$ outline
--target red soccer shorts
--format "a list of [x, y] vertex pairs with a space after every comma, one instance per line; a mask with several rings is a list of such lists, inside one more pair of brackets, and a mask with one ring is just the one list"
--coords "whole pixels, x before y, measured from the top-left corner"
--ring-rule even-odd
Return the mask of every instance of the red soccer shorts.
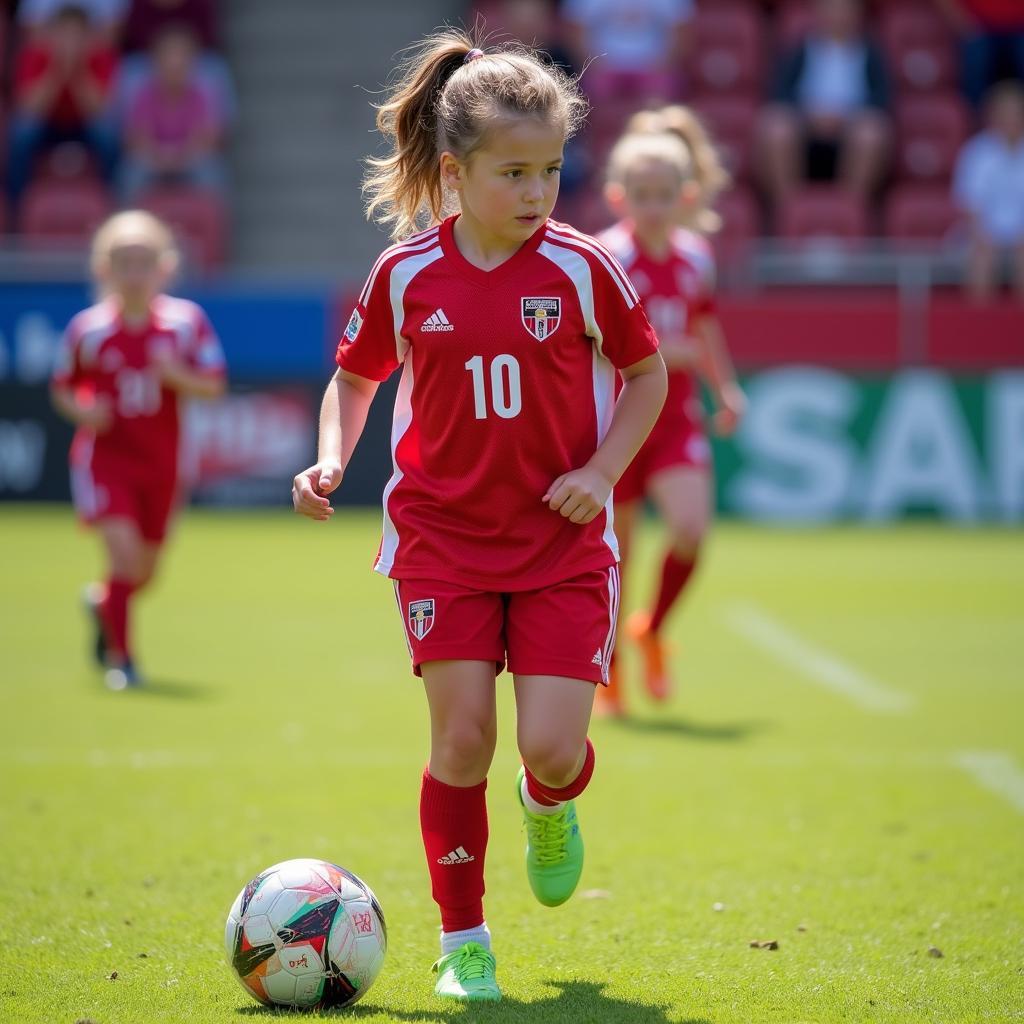
[[393, 581], [415, 674], [421, 675], [421, 664], [437, 660], [471, 660], [494, 661], [498, 673], [506, 666], [514, 674], [563, 676], [607, 685], [619, 602], [619, 574], [617, 565], [606, 569], [595, 570], [539, 590], [505, 593], [479, 591], [448, 582], [421, 579]]
[[674, 467], [708, 469], [711, 464], [710, 446], [699, 419], [681, 414], [660, 418], [633, 461], [615, 486], [614, 497], [617, 502], [626, 503], [639, 500], [645, 496], [649, 480], [658, 473]]
[[72, 464], [71, 477], [73, 503], [81, 520], [90, 525], [109, 518], [128, 518], [136, 524], [144, 540], [150, 543], [161, 543], [165, 538], [176, 507], [178, 492], [176, 474], [159, 475], [150, 473], [142, 474], [130, 464], [120, 465], [89, 459]]

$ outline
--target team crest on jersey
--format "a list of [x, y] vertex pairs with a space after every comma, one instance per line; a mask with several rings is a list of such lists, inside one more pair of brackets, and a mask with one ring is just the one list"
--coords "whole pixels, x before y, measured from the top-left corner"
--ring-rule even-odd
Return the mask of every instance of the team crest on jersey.
[[435, 609], [434, 599], [423, 599], [408, 603], [408, 620], [410, 631], [418, 640], [422, 640], [430, 631], [434, 623]]
[[560, 322], [561, 302], [560, 298], [538, 297], [522, 297], [521, 302], [522, 321], [527, 330], [539, 341], [544, 341], [556, 330]]
[[351, 343], [355, 340], [363, 321], [358, 309], [354, 309], [346, 327], [344, 333], [345, 340]]

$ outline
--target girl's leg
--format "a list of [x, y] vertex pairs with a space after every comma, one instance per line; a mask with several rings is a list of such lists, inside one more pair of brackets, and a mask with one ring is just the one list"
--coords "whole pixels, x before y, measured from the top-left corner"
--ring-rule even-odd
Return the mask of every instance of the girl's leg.
[[484, 866], [488, 833], [486, 806], [486, 779], [496, 743], [495, 662], [444, 660], [420, 665], [432, 723], [430, 760], [423, 776], [420, 805], [421, 827], [434, 898], [440, 909], [442, 924], [442, 951], [446, 954], [471, 939], [489, 946], [483, 912]]
[[[617, 644], [612, 653], [612, 658], [607, 686], [597, 686], [594, 703], [594, 713], [600, 716], [613, 717], [620, 717], [625, 714], [625, 697], [621, 680], [621, 674], [615, 652]], [[625, 578], [635, 525], [641, 502], [636, 500], [615, 504], [615, 530], [619, 546], [620, 560], [620, 580]], [[620, 591], [620, 606], [622, 598]]]
[[527, 873], [534, 895], [545, 906], [558, 906], [574, 893], [582, 871], [583, 847], [574, 801], [587, 787], [594, 771], [594, 749], [587, 736], [594, 698], [595, 682], [556, 675], [515, 675], [518, 744], [524, 763], [517, 780], [517, 795], [522, 805], [528, 834]]
[[669, 548], [664, 558], [657, 592], [650, 613], [638, 613], [630, 618], [628, 625], [629, 632], [639, 645], [645, 661], [647, 687], [652, 697], [658, 700], [665, 700], [672, 689], [666, 662], [666, 653], [659, 633], [668, 614], [683, 592], [695, 570], [700, 546], [711, 519], [711, 474], [707, 468], [689, 466], [675, 466], [658, 473], [649, 480], [649, 494], [669, 533]]
[[108, 570], [106, 593], [100, 608], [100, 614], [103, 622], [110, 668], [121, 668], [131, 657], [130, 630], [130, 600], [146, 570], [146, 545], [134, 520], [126, 517], [110, 517], [100, 521], [98, 527], [106, 550]]

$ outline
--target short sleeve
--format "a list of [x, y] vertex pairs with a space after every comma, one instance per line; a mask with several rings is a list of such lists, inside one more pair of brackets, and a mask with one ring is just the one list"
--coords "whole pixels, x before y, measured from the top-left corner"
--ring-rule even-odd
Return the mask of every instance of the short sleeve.
[[79, 324], [79, 319], [76, 315], [64, 330], [56, 350], [51, 379], [51, 386], [63, 388], [72, 388], [82, 382], [84, 376], [80, 361], [80, 342], [82, 333]]
[[196, 319], [194, 332], [189, 351], [184, 355], [189, 366], [196, 371], [212, 375], [222, 375], [226, 373], [226, 361], [220, 341], [206, 314], [200, 307], [195, 306]]
[[390, 269], [386, 263], [382, 267], [379, 262], [367, 282], [353, 311], [337, 347], [336, 362], [341, 369], [360, 377], [380, 382], [386, 380], [401, 362], [389, 292]]
[[649, 357], [658, 350], [658, 340], [636, 293], [625, 272], [613, 255], [602, 249], [596, 262], [592, 263], [596, 335], [595, 340], [601, 353], [619, 370]]

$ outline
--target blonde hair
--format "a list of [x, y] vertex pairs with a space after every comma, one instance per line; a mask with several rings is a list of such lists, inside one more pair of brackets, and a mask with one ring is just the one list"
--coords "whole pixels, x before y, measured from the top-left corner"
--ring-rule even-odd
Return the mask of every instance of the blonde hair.
[[693, 171], [692, 176], [700, 188], [700, 202], [691, 219], [691, 226], [702, 233], [709, 234], [721, 229], [721, 218], [712, 208], [719, 194], [731, 185], [731, 176], [724, 166], [718, 151], [703, 123], [694, 111], [682, 105], [674, 104], [655, 110], [641, 111], [633, 115], [627, 126], [627, 133], [668, 134], [679, 138], [690, 153]]
[[575, 81], [558, 68], [543, 63], [535, 52], [518, 44], [504, 44], [483, 54], [483, 39], [457, 29], [447, 28], [434, 33], [410, 48], [387, 99], [377, 108], [376, 126], [392, 146], [389, 156], [369, 159], [363, 186], [368, 217], [391, 226], [392, 237], [401, 238], [444, 216], [445, 198], [438, 163], [439, 154], [448, 150], [463, 162], [483, 144], [490, 123], [503, 116], [532, 116], [560, 124], [567, 138], [578, 131], [588, 109]]
[[177, 269], [181, 257], [172, 231], [164, 222], [148, 211], [134, 209], [118, 212], [111, 216], [98, 228], [93, 238], [90, 253], [90, 268], [94, 277], [101, 281], [105, 275], [114, 249], [128, 245], [145, 245], [158, 254], [165, 273], [169, 278]]
[[665, 133], [658, 134], [634, 132], [625, 134], [616, 142], [609, 156], [607, 176], [609, 181], [624, 185], [630, 172], [642, 164], [652, 162], [667, 165], [677, 172], [681, 184], [694, 178], [693, 162], [689, 150], [676, 136]]

